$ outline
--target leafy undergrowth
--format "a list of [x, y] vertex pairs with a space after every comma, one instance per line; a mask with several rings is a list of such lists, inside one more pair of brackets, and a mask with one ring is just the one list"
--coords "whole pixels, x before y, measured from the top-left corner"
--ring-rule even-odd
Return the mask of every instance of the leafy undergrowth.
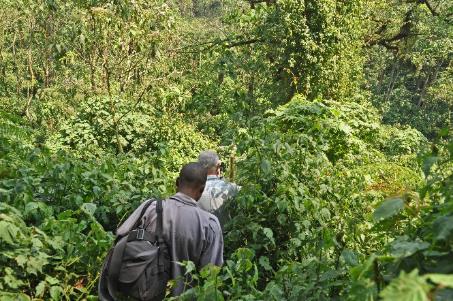
[[232, 255], [223, 270], [204, 271], [197, 276], [200, 286], [187, 293], [188, 298], [194, 295], [201, 300], [211, 300], [213, 295], [242, 300], [391, 300], [450, 300], [453, 286], [452, 244], [453, 234], [452, 211], [453, 144], [443, 141], [429, 149], [427, 141], [418, 132], [408, 128], [399, 129], [380, 125], [373, 109], [366, 105], [318, 101], [310, 102], [296, 96], [290, 103], [269, 114], [262, 128], [252, 133], [244, 132], [241, 147], [245, 158], [239, 165], [240, 181], [248, 184], [235, 202], [229, 203], [233, 217], [227, 226], [226, 245]]
[[101, 158], [82, 159], [61, 151], [53, 153], [41, 146], [36, 147], [36, 135], [10, 119], [7, 123], [9, 131], [3, 131], [0, 140], [0, 238], [1, 260], [0, 300], [50, 300], [79, 300], [96, 295], [96, 287], [100, 265], [113, 241], [113, 236], [110, 231], [114, 230], [123, 219], [147, 197], [167, 195], [174, 189], [169, 178], [173, 173], [163, 174], [159, 167], [161, 162], [151, 156], [138, 159], [131, 156], [124, 156], [120, 158], [110, 155], [105, 155]]
[[[451, 215], [452, 145], [439, 143], [433, 152], [421, 134], [409, 128], [399, 129], [381, 125], [377, 114], [370, 105], [319, 100], [311, 102], [297, 95], [290, 103], [267, 113], [261, 128], [240, 131], [238, 150], [238, 181], [243, 187], [239, 196], [228, 205], [232, 218], [225, 227], [226, 264], [223, 268], [208, 267], [199, 273], [187, 268], [199, 284], [180, 298], [250, 300], [376, 300], [380, 295], [385, 301], [414, 296], [423, 300], [435, 296], [440, 300], [451, 295], [452, 277], [445, 275], [453, 271], [451, 241], [453, 232]], [[36, 142], [37, 138], [20, 123], [20, 119], [7, 118], [9, 132], [4, 132], [1, 139], [0, 214], [0, 233], [1, 261], [0, 300], [61, 299], [81, 300], [95, 298], [99, 268], [112, 240], [111, 231], [144, 199], [151, 196], [165, 196], [171, 194], [174, 173], [169, 171], [173, 163], [152, 154], [140, 157], [129, 155], [116, 156], [110, 155], [84, 157], [83, 150], [79, 149], [76, 156], [55, 149], [51, 151]]]
[[0, 300], [96, 300], [96, 286], [100, 265], [112, 241], [112, 231], [146, 198], [172, 195], [176, 175], [182, 164], [195, 160], [202, 149], [216, 149], [229, 165], [228, 176], [243, 187], [236, 199], [227, 205], [231, 218], [225, 226], [225, 266], [197, 271], [193, 263], [184, 263], [198, 285], [186, 292], [182, 299], [219, 300], [453, 300], [452, 118], [451, 1], [335, 0], [172, 1], [150, 0], [117, 1], [3, 0], [0, 11]]

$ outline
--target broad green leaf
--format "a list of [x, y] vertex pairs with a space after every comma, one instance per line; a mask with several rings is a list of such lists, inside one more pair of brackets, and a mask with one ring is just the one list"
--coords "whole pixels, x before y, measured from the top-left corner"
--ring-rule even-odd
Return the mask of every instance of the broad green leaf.
[[16, 259], [17, 264], [21, 267], [24, 267], [28, 260], [29, 259], [25, 256], [21, 254], [21, 255], [16, 256], [15, 261]]
[[332, 108], [330, 110], [335, 117], [339, 117], [341, 114], [341, 113], [338, 109]]
[[287, 216], [283, 214], [279, 214], [277, 217], [277, 221], [282, 225], [286, 225], [285, 224], [287, 220]]
[[423, 163], [422, 168], [425, 175], [429, 175], [430, 173], [431, 168], [439, 159], [440, 158], [436, 156], [432, 156], [427, 158], [426, 158]]
[[264, 256], [261, 256], [259, 259], [259, 264], [267, 271], [271, 271], [272, 269], [272, 267], [270, 266], [268, 257]]
[[341, 271], [333, 270], [328, 270], [321, 275], [320, 280], [321, 281], [331, 280], [336, 278], [342, 274]]
[[31, 274], [38, 275], [38, 272], [42, 273], [42, 269], [44, 265], [48, 264], [47, 255], [48, 254], [42, 253], [40, 252], [37, 257], [32, 257], [30, 256], [27, 263], [27, 267], [26, 269], [27, 273]]
[[31, 240], [33, 248], [40, 249], [44, 246], [44, 245], [41, 240], [36, 237], [33, 237]]
[[273, 299], [270, 300], [285, 300], [284, 297], [284, 293], [280, 286], [278, 285], [274, 282], [270, 282], [267, 286], [266, 288], [266, 292], [268, 292]]
[[61, 282], [57, 279], [48, 275], [46, 275], [45, 281], [49, 283], [49, 284], [53, 286], [54, 285], [56, 285], [60, 283]]
[[27, 214], [39, 208], [39, 206], [38, 202], [30, 202], [26, 204], [25, 207], [24, 213]]
[[20, 233], [21, 233], [19, 228], [13, 224], [9, 222], [5, 221], [1, 220], [3, 221], [0, 221], [0, 240], [4, 241], [9, 244], [12, 245], [16, 243], [17, 243], [16, 239]]
[[342, 257], [347, 265], [352, 266], [353, 266], [357, 265], [359, 261], [358, 260], [357, 254], [353, 251], [349, 249], [344, 249], [341, 254]]
[[210, 277], [216, 277], [219, 273], [221, 268], [212, 264], [208, 264], [201, 269], [200, 274], [202, 278], [206, 279]]
[[194, 273], [192, 272], [196, 271], [196, 267], [194, 263], [192, 261], [188, 261], [184, 263], [185, 271], [186, 276], [188, 274]]
[[438, 218], [433, 224], [433, 232], [435, 240], [440, 241], [445, 241], [451, 239], [453, 236], [453, 216], [445, 216]]
[[52, 237], [48, 237], [46, 240], [46, 241], [50, 246], [56, 250], [63, 250], [65, 243], [62, 237], [60, 236], [56, 236]]
[[15, 273], [14, 272], [11, 268], [8, 267], [4, 269], [4, 271], [6, 275], [3, 276], [2, 281], [8, 286], [13, 289], [17, 289], [25, 284], [23, 280], [17, 278]]
[[393, 216], [399, 213], [404, 207], [404, 203], [403, 199], [399, 198], [394, 198], [392, 199], [388, 199], [383, 202], [373, 213], [373, 217], [375, 221], [379, 221]]
[[269, 228], [262, 228], [263, 231], [265, 235], [272, 243], [273, 244], [275, 244], [274, 236], [273, 235], [273, 231]]
[[52, 286], [50, 289], [50, 295], [53, 301], [54, 300], [61, 300], [63, 295], [64, 295], [64, 291], [62, 287], [58, 286]]
[[418, 271], [416, 269], [409, 273], [401, 272], [398, 278], [392, 280], [390, 284], [380, 293], [383, 301], [429, 301], [428, 294], [432, 287], [427, 283], [424, 277], [418, 275]]
[[397, 239], [391, 243], [391, 255], [398, 258], [407, 257], [412, 255], [419, 251], [427, 249], [430, 245], [429, 243], [421, 241], [407, 241], [407, 238], [399, 238]]
[[374, 261], [376, 260], [377, 256], [373, 254], [367, 258], [365, 262], [359, 265], [355, 266], [351, 268], [350, 273], [352, 277], [352, 279], [356, 281], [365, 278], [369, 270], [372, 269]]
[[29, 301], [31, 300], [29, 296], [23, 293], [14, 293], [4, 292], [0, 291], [0, 300], [3, 301]]
[[36, 290], [35, 291], [36, 297], [42, 297], [44, 295], [46, 287], [46, 281], [42, 281], [36, 286]]
[[92, 216], [95, 212], [97, 207], [97, 205], [93, 203], [84, 203], [83, 205], [82, 203], [81, 209], [86, 213]]
[[260, 169], [261, 167], [262, 172], [266, 175], [270, 173], [271, 171], [271, 164], [268, 160], [264, 159], [261, 162]]
[[448, 287], [453, 288], [453, 275], [443, 274], [428, 274], [424, 275], [424, 277], [429, 279], [435, 283], [445, 287]]
[[324, 208], [323, 207], [320, 211], [321, 217], [326, 221], [330, 220], [331, 216], [331, 214], [329, 210], [330, 209]]

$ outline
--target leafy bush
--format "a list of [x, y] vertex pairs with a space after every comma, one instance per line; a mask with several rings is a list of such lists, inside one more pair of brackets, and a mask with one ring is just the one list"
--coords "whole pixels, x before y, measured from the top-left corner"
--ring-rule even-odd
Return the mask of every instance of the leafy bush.
[[[188, 278], [195, 282], [179, 299], [218, 300], [453, 300], [452, 136], [447, 129], [451, 127], [452, 89], [450, 6], [444, 1], [350, 1], [318, 0], [240, 1], [62, 1], [3, 1], [0, 9], [0, 223], [0, 300], [94, 300], [100, 263], [112, 241], [111, 233], [144, 198], [167, 196], [174, 192], [174, 178], [181, 165], [195, 159], [201, 149], [216, 148], [225, 160], [229, 149], [238, 150], [230, 160], [231, 178], [243, 187], [236, 199], [227, 204], [232, 219], [225, 225], [225, 265], [196, 271], [195, 263], [184, 263]], [[437, 134], [442, 138], [432, 145], [418, 130], [433, 140]]]
[[[99, 268], [114, 237], [103, 229], [114, 230], [120, 222], [146, 198], [170, 194], [173, 189], [173, 174], [165, 174], [156, 167], [163, 163], [152, 157], [140, 159], [124, 156], [117, 158], [107, 154], [101, 159], [92, 158], [83, 161], [78, 158], [62, 152], [52, 153], [44, 148], [37, 148], [25, 142], [33, 140], [29, 130], [24, 130], [22, 139], [10, 139], [17, 136], [15, 132], [2, 132], [0, 139], [1, 152], [0, 157], [0, 248], [1, 252], [0, 287], [0, 300], [29, 300], [29, 297], [57, 300], [78, 298], [92, 295], [96, 290]], [[11, 128], [20, 127], [11, 120]]]
[[[371, 264], [367, 267], [363, 267], [364, 271], [370, 271], [367, 276], [353, 279], [351, 293], [351, 299], [362, 300], [364, 290], [375, 299], [380, 290], [386, 283], [391, 282], [380, 294], [383, 300], [428, 300], [428, 294], [432, 296], [437, 300], [447, 300], [453, 296], [452, 291], [451, 275], [445, 275], [453, 272], [451, 261], [453, 257], [452, 241], [453, 237], [452, 218], [451, 214], [452, 210], [453, 150], [453, 144], [442, 142], [434, 147], [434, 151], [427, 152], [420, 157], [423, 163], [426, 182], [421, 188], [413, 201], [409, 203], [407, 199], [398, 199], [388, 200], [379, 206], [374, 213], [377, 233], [390, 233], [389, 242], [386, 247], [376, 251], [380, 256], [373, 255], [366, 260]], [[399, 224], [405, 224], [405, 227], [394, 227]]]
[[64, 123], [58, 133], [47, 143], [49, 147], [55, 150], [62, 149], [78, 151], [82, 156], [99, 156], [109, 152], [115, 152], [119, 149], [126, 153], [130, 153], [139, 157], [144, 157], [148, 156], [157, 157], [163, 162], [163, 166], [174, 172], [179, 170], [180, 165], [187, 162], [187, 158], [195, 159], [201, 150], [214, 148], [215, 144], [202, 134], [198, 132], [182, 115], [170, 115], [155, 111], [145, 104], [138, 104], [136, 109], [131, 109], [127, 100], [117, 98], [99, 97], [89, 99], [81, 104], [78, 113]]
[[[297, 95], [291, 102], [273, 111], [268, 112], [268, 117], [262, 122], [265, 126], [253, 132], [243, 132], [242, 143], [238, 146], [240, 151], [244, 152], [243, 161], [239, 162], [239, 181], [248, 184], [231, 207], [233, 218], [227, 226], [226, 245], [231, 252], [238, 247], [246, 246], [254, 250], [257, 259], [261, 259], [259, 266], [260, 276], [258, 286], [276, 300], [325, 300], [341, 295], [348, 281], [348, 268], [351, 263], [382, 247], [382, 238], [373, 229], [372, 212], [386, 196], [415, 189], [421, 180], [418, 173], [387, 159], [387, 155], [381, 151], [380, 136], [381, 127], [377, 113], [365, 103], [361, 105], [318, 100], [310, 102]], [[407, 153], [408, 149], [401, 149], [401, 153]]]
[[[111, 244], [113, 239], [92, 216], [93, 212], [82, 208], [76, 211], [67, 210], [57, 215], [53, 214], [52, 209], [43, 203], [29, 202], [23, 214], [15, 208], [5, 203], [0, 203], [0, 247], [2, 254], [0, 258], [1, 265], [0, 296], [1, 300], [12, 300], [23, 299], [28, 300], [28, 296], [56, 300], [90, 294], [94, 287], [97, 280], [97, 274], [105, 253]], [[27, 218], [37, 214], [43, 216], [43, 222], [35, 226], [31, 225]]]

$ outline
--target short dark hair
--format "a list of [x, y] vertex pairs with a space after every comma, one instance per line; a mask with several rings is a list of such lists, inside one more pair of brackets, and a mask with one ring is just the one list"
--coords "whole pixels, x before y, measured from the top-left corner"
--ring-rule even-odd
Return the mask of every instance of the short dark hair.
[[179, 174], [179, 187], [192, 187], [196, 188], [205, 185], [207, 177], [207, 169], [201, 163], [195, 162], [191, 162], [183, 166]]

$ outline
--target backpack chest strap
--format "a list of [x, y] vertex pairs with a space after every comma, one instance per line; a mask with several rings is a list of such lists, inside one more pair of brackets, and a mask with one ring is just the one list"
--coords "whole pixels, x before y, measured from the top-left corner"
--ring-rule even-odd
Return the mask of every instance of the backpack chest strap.
[[155, 235], [154, 235], [144, 229], [140, 229], [133, 230], [129, 232], [127, 240], [127, 242], [134, 241], [138, 241], [143, 240], [151, 242], [156, 242]]

